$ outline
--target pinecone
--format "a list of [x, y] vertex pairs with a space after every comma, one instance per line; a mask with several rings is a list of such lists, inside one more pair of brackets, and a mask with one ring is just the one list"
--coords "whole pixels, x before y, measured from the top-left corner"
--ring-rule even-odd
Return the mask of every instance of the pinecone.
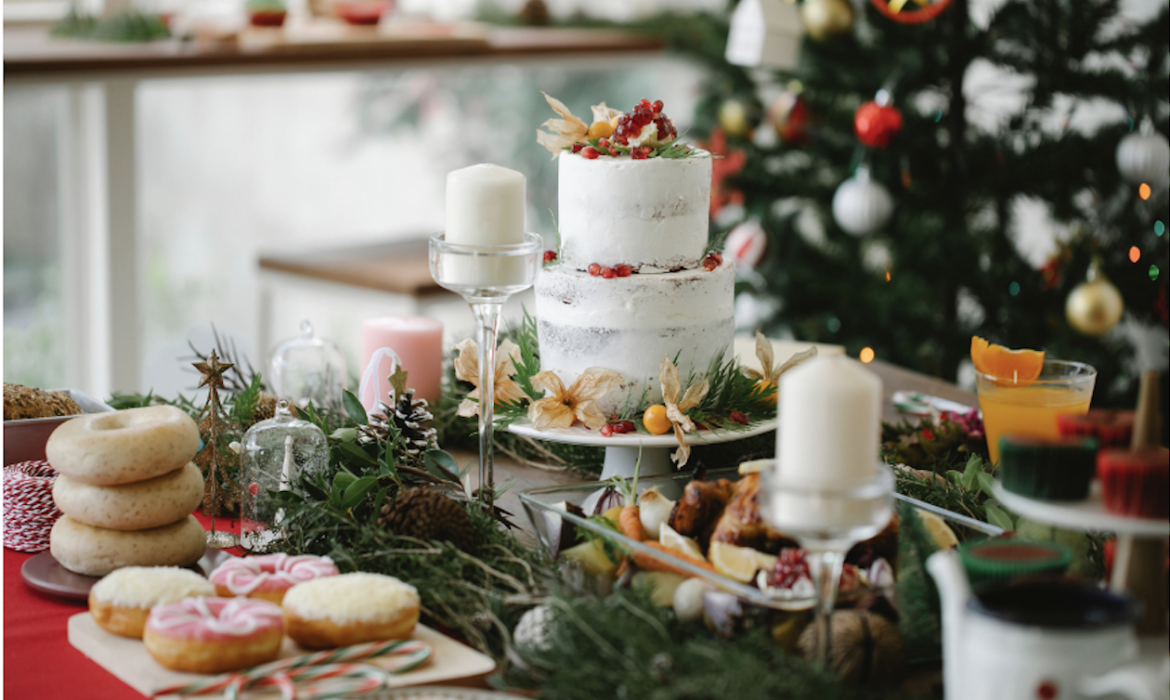
[[378, 523], [384, 525], [396, 535], [411, 537], [422, 540], [448, 541], [464, 552], [474, 550], [475, 536], [473, 524], [463, 505], [452, 498], [432, 489], [412, 488], [400, 492], [396, 500], [383, 506]]
[[[389, 436], [389, 420], [393, 420], [404, 442], [406, 455], [417, 458], [428, 450], [437, 446], [437, 432], [430, 424], [434, 416], [428, 411], [428, 403], [426, 399], [414, 399], [414, 389], [406, 389], [396, 402], [393, 409], [383, 402], [379, 402], [376, 410], [369, 417], [369, 423], [359, 436], [359, 441], [366, 444], [376, 441], [386, 441]], [[394, 401], [392, 392], [390, 400]]]
[[278, 399], [275, 395], [266, 393], [261, 393], [258, 398], [255, 410], [253, 416], [253, 424], [257, 423], [263, 420], [272, 419], [275, 415], [275, 411], [278, 403]]

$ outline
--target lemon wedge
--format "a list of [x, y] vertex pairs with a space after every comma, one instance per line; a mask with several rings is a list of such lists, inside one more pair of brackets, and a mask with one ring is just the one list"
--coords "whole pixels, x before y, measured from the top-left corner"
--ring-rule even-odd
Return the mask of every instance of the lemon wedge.
[[941, 549], [949, 549], [958, 546], [959, 542], [954, 532], [941, 517], [933, 513], [919, 509], [918, 514], [925, 527], [930, 533], [937, 546]]
[[661, 544], [669, 550], [676, 551], [704, 561], [706, 560], [696, 540], [692, 538], [681, 535], [664, 522], [661, 526], [659, 540]]
[[741, 547], [721, 542], [712, 542], [709, 549], [710, 562], [719, 573], [736, 581], [746, 583], [751, 581], [760, 567], [757, 551], [751, 548]]

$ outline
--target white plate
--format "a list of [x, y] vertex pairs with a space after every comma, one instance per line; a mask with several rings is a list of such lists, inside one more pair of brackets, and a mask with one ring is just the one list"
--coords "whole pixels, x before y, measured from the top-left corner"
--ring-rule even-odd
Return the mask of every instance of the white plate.
[[[560, 429], [536, 430], [527, 419], [521, 419], [508, 426], [508, 430], [516, 434], [533, 439], [572, 444], [606, 447], [651, 447], [672, 448], [678, 445], [674, 431], [659, 436], [642, 432], [626, 433], [615, 433], [608, 437], [582, 426]], [[714, 444], [742, 440], [776, 430], [777, 422], [775, 418], [754, 422], [739, 430], [723, 429], [696, 430], [684, 435], [688, 445]]]
[[1165, 537], [1170, 535], [1170, 521], [1162, 519], [1139, 518], [1113, 514], [1106, 511], [1099, 482], [1094, 480], [1091, 486], [1089, 498], [1082, 501], [1043, 501], [1019, 495], [1006, 490], [998, 480], [994, 483], [993, 494], [1007, 509], [1031, 519], [1051, 525], [1077, 531], [1112, 532], [1121, 535], [1130, 535], [1148, 537]]

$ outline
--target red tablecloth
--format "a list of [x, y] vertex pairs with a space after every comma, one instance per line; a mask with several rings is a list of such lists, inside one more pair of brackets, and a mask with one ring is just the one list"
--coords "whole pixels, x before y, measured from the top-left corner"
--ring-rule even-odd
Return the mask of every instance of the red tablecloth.
[[[141, 700], [142, 695], [84, 656], [70, 645], [67, 634], [67, 619], [73, 615], [88, 610], [85, 602], [44, 595], [28, 587], [22, 580], [20, 570], [23, 563], [33, 556], [5, 548], [3, 554], [4, 600], [3, 616], [4, 632], [4, 678], [3, 697], [12, 700]], [[235, 522], [217, 519], [217, 530]], [[208, 522], [200, 516], [206, 528]]]

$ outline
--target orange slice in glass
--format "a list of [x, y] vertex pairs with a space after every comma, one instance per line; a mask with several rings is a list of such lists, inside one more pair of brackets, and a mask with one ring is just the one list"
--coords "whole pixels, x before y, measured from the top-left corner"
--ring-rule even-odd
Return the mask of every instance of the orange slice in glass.
[[1028, 349], [1010, 349], [1001, 345], [993, 344], [977, 336], [972, 336], [971, 357], [977, 371], [997, 378], [996, 383], [1005, 386], [1020, 386], [1030, 384], [1039, 377], [1045, 357], [1045, 352]]

